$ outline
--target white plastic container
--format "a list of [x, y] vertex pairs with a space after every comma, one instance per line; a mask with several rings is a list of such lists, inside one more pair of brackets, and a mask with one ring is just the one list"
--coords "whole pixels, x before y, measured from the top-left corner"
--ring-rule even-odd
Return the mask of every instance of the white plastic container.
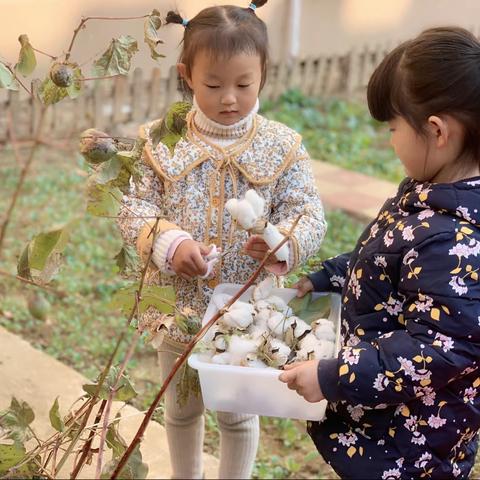
[[[201, 355], [194, 353], [189, 357], [188, 362], [191, 367], [198, 370], [204, 404], [206, 408], [217, 411], [258, 414], [258, 415], [308, 420], [320, 420], [324, 417], [327, 401], [325, 400], [315, 403], [308, 402], [294, 391], [289, 389], [285, 383], [280, 382], [278, 378], [282, 371], [274, 368], [259, 368], [213, 364], [201, 360]], [[336, 352], [339, 347], [340, 315], [340, 296], [336, 294], [313, 294], [315, 299], [323, 295], [330, 295], [331, 301], [329, 320], [333, 321], [336, 328]], [[215, 289], [212, 295], [221, 294], [235, 295], [242, 286], [234, 284], [220, 284]], [[274, 289], [272, 294], [280, 297], [288, 302], [296, 296], [296, 289]], [[202, 322], [204, 325], [218, 311], [214, 304], [211, 300]], [[239, 300], [250, 301], [253, 286]]]

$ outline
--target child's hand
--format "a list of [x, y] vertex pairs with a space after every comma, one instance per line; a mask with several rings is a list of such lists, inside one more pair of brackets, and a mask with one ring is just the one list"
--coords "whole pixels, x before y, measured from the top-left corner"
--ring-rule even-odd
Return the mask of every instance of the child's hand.
[[[246, 254], [255, 259], [259, 261], [262, 261], [267, 253], [271, 249], [262, 237], [258, 235], [253, 235], [248, 238], [246, 243], [243, 248]], [[278, 261], [274, 255], [270, 255], [266, 263], [266, 265], [277, 263]]]
[[306, 401], [313, 403], [321, 401], [325, 398], [321, 390], [318, 380], [318, 376], [317, 372], [318, 368], [319, 360], [310, 360], [308, 361], [299, 362], [284, 366], [284, 372], [279, 376], [279, 380], [287, 384], [289, 389], [294, 390], [300, 395], [304, 397]]
[[211, 248], [199, 242], [192, 240], [183, 240], [176, 250], [172, 260], [172, 268], [176, 274], [189, 281], [192, 277], [204, 275], [207, 271], [207, 264], [203, 258], [210, 252]]
[[302, 297], [308, 293], [308, 292], [313, 291], [314, 287], [311, 281], [307, 276], [306, 278], [306, 276], [302, 278], [291, 287], [297, 289], [297, 297]]

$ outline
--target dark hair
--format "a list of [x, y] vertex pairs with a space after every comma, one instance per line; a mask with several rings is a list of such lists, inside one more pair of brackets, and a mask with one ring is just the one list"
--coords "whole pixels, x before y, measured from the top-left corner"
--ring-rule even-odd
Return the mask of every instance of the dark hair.
[[[189, 20], [184, 32], [182, 51], [178, 61], [186, 65], [187, 74], [190, 76], [195, 57], [199, 51], [206, 50], [216, 58], [228, 58], [239, 53], [254, 53], [260, 56], [262, 71], [262, 79], [260, 88], [263, 88], [266, 78], [268, 55], [268, 37], [266, 25], [255, 13], [254, 9], [228, 5], [205, 8], [193, 18]], [[183, 24], [183, 19], [177, 12], [169, 11], [166, 18], [166, 23]], [[250, 2], [254, 7], [261, 7], [269, 0], [257, 0]], [[187, 83], [182, 82], [183, 89], [190, 93]]]
[[403, 117], [419, 134], [424, 135], [427, 120], [430, 115], [448, 114], [458, 120], [463, 126], [465, 133], [462, 153], [480, 160], [480, 42], [467, 30], [457, 27], [439, 27], [426, 30], [412, 40], [406, 41], [389, 53], [375, 70], [369, 82], [367, 92], [368, 105], [372, 116], [379, 121], [390, 121], [396, 116]]

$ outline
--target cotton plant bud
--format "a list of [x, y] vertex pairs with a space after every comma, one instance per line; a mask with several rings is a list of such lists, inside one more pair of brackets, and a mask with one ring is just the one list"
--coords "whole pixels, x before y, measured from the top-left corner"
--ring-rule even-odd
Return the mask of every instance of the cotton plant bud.
[[292, 322], [289, 318], [287, 318], [280, 312], [272, 312], [267, 322], [268, 327], [274, 336], [282, 338], [290, 326]]
[[228, 347], [228, 352], [230, 355], [230, 363], [233, 365], [241, 365], [244, 361], [248, 353], [255, 353], [257, 349], [257, 343], [251, 339], [235, 335], [232, 335]]
[[319, 319], [312, 322], [312, 330], [316, 337], [319, 339], [327, 340], [333, 342], [335, 341], [336, 336], [333, 322], [329, 320], [325, 319]]
[[257, 302], [265, 299], [270, 296], [274, 286], [273, 283], [274, 281], [272, 277], [268, 277], [262, 281], [254, 287], [252, 295], [254, 302]]
[[79, 150], [89, 164], [93, 165], [97, 165], [107, 161], [113, 157], [118, 151], [114, 140], [104, 132], [92, 128], [84, 131], [80, 134]]
[[49, 74], [50, 78], [55, 85], [59, 87], [69, 87], [73, 83], [74, 77], [74, 71], [72, 65], [63, 63], [54, 63], [51, 68]]
[[211, 358], [211, 362], [215, 364], [226, 365], [232, 364], [231, 363], [231, 354], [228, 352], [224, 352], [215, 355]]
[[260, 217], [264, 214], [265, 200], [261, 197], [259, 196], [255, 190], [251, 189], [245, 193], [245, 199], [249, 202], [258, 218], [259, 217]]
[[[268, 222], [266, 226], [262, 235], [263, 238], [272, 251], [284, 238], [284, 235], [280, 233], [277, 227]], [[288, 242], [285, 242], [280, 249], [275, 252], [276, 258], [280, 261], [288, 261], [289, 255], [289, 251]]]
[[268, 365], [260, 359], [256, 353], [248, 353], [242, 363], [242, 366], [245, 366], [255, 368], [268, 368]]

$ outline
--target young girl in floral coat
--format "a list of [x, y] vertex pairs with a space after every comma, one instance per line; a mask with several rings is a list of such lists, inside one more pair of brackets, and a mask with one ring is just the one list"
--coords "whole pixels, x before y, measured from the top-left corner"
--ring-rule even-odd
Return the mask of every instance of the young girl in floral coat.
[[326, 398], [329, 402], [325, 422], [309, 424], [308, 431], [324, 458], [342, 478], [400, 479], [467, 478], [475, 460], [480, 419], [480, 283], [480, 42], [466, 30], [453, 28], [433, 28], [394, 49], [376, 69], [368, 85], [368, 102], [373, 118], [389, 123], [392, 144], [409, 177], [401, 183], [396, 197], [386, 201], [379, 214], [361, 236], [353, 252], [325, 261], [322, 270], [302, 280], [298, 286], [300, 296], [310, 290], [343, 292], [342, 329], [343, 345], [336, 359], [290, 365], [280, 378], [308, 400], [314, 402]]
[[[193, 95], [193, 107], [186, 115], [184, 128], [178, 111], [166, 115], [182, 132], [174, 142], [171, 135], [154, 147], [150, 136], [151, 124], [142, 128], [142, 134], [147, 140], [143, 161], [141, 186], [133, 185], [129, 194], [125, 196], [119, 224], [124, 238], [137, 246], [144, 259], [152, 249], [154, 268], [148, 281], [175, 286], [177, 307], [197, 318], [198, 329], [215, 285], [224, 282], [243, 284], [255, 271], [269, 248], [261, 238], [237, 229], [224, 207], [229, 198], [242, 198], [249, 189], [254, 189], [266, 202], [265, 217], [285, 233], [299, 216], [303, 214], [288, 243], [289, 259], [285, 262], [270, 261], [269, 274], [285, 274], [318, 250], [325, 232], [323, 209], [315, 187], [308, 156], [299, 135], [283, 125], [258, 116], [258, 94], [265, 81], [268, 41], [265, 24], [257, 17], [255, 10], [267, 1], [251, 2], [248, 8], [225, 6], [207, 8], [188, 21], [172, 11], [167, 18], [167, 23], [178, 23], [184, 26], [183, 50], [177, 67], [186, 87]], [[203, 405], [201, 397], [190, 395], [187, 402], [182, 402], [177, 377], [167, 391], [165, 421], [174, 478], [200, 478], [204, 475], [202, 461], [203, 439]], [[251, 474], [258, 443], [258, 416], [217, 412], [221, 440], [219, 478], [248, 478]], [[192, 325], [188, 332], [173, 323], [158, 350], [163, 381], [192, 336]], [[149, 309], [141, 320], [141, 329], [148, 329], [159, 337], [166, 320], [157, 310]], [[151, 230], [154, 222], [144, 220], [150, 216], [161, 216], [155, 242]], [[208, 257], [213, 245], [220, 248], [223, 254], [216, 263]]]

